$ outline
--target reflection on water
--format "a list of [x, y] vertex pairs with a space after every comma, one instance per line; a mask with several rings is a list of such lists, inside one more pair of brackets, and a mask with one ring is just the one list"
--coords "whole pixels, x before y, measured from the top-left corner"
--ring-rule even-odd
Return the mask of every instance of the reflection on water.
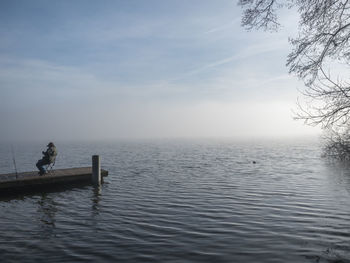
[[51, 196], [44, 193], [40, 195], [40, 200], [38, 200], [38, 214], [41, 215], [40, 220], [43, 224], [43, 226], [46, 226], [55, 227], [55, 214], [57, 210], [55, 203]]
[[57, 209], [54, 199], [53, 201], [53, 197], [47, 194], [43, 193], [44, 194], [40, 194], [39, 198], [40, 198], [37, 202], [38, 205], [37, 210], [38, 219], [37, 221], [40, 225], [41, 230], [40, 231], [41, 238], [47, 238], [55, 235], [55, 215], [57, 211]]
[[99, 209], [98, 204], [99, 206], [99, 202], [101, 198], [102, 189], [101, 186], [95, 186], [93, 189], [92, 206], [92, 210], [94, 215], [98, 215], [99, 213]]
[[94, 186], [92, 189], [93, 194], [91, 198], [91, 211], [92, 211], [91, 215], [92, 225], [96, 228], [97, 225], [100, 218], [99, 215], [100, 215], [100, 211], [99, 203], [102, 197], [101, 198], [102, 192], [102, 187], [100, 186]]
[[344, 189], [348, 191], [350, 194], [350, 163], [335, 161], [330, 160], [326, 160], [326, 164], [325, 165], [326, 169], [326, 173], [329, 177], [329, 182], [331, 185], [335, 185], [334, 187], [339, 190], [339, 187]]
[[[0, 252], [3, 262], [111, 262], [326, 262], [349, 262], [350, 254], [350, 166], [321, 159], [318, 145], [309, 141], [247, 143], [228, 141], [176, 141], [160, 141], [87, 144], [58, 144], [61, 156], [57, 166], [66, 167], [89, 165], [93, 154], [100, 153], [104, 167], [109, 171], [109, 176], [101, 187], [86, 186], [0, 199]], [[30, 157], [24, 155], [17, 163], [31, 165]], [[28, 144], [21, 152], [35, 151]], [[81, 152], [87, 153], [86, 158], [81, 156]], [[5, 170], [10, 168], [3, 164]]]

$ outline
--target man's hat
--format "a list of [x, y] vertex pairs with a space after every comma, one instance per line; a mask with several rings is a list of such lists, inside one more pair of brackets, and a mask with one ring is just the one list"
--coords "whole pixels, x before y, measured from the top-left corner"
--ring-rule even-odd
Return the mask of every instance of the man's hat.
[[54, 146], [54, 143], [53, 142], [49, 142], [47, 146], [48, 147]]

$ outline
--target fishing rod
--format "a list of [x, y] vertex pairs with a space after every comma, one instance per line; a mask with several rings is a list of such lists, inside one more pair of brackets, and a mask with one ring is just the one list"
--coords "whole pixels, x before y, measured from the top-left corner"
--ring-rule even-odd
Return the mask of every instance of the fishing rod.
[[17, 170], [15, 158], [13, 147], [12, 143], [11, 145], [11, 149], [13, 161], [14, 167], [15, 169], [16, 179], [18, 179], [18, 175]]

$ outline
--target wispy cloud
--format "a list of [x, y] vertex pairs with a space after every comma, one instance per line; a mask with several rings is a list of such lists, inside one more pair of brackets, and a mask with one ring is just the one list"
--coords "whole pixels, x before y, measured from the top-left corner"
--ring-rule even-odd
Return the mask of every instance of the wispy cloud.
[[217, 26], [210, 29], [204, 32], [204, 34], [209, 34], [216, 33], [221, 31], [232, 30], [233, 28], [238, 26], [236, 25], [240, 23], [240, 18], [236, 18], [229, 22], [222, 25]]
[[284, 50], [286, 42], [281, 40], [272, 44], [268, 42], [258, 44], [250, 45], [239, 50], [237, 50], [235, 54], [231, 56], [210, 62], [195, 69], [193, 69], [186, 73], [170, 81], [175, 81], [189, 77], [217, 67], [225, 65], [230, 63], [235, 62], [243, 61], [249, 58], [255, 57], [259, 55], [271, 52], [276, 52], [279, 50]]

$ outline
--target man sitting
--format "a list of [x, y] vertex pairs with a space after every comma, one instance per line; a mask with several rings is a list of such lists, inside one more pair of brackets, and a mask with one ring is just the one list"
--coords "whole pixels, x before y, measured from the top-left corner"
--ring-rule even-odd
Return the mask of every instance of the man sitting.
[[47, 165], [54, 162], [57, 154], [57, 151], [55, 146], [53, 142], [51, 142], [47, 145], [48, 149], [44, 152], [44, 151], [42, 152], [43, 156], [43, 158], [37, 161], [36, 165], [39, 170], [39, 175], [42, 176], [46, 172], [44, 168], [42, 167], [45, 165]]

